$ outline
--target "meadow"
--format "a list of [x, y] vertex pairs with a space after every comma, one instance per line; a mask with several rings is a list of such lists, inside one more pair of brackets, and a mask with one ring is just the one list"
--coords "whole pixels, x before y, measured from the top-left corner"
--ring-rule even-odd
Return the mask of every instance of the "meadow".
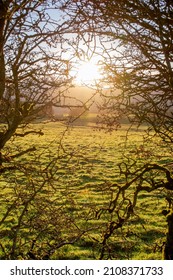
[[[127, 135], [127, 124], [122, 125], [119, 130], [110, 133], [87, 126], [66, 127], [57, 123], [33, 124], [31, 128], [39, 131], [41, 128], [45, 135], [30, 134], [26, 137], [14, 137], [6, 148], [5, 155], [19, 153], [24, 149], [30, 149], [30, 152], [14, 158], [14, 162], [17, 167], [16, 171], [7, 171], [0, 179], [1, 192], [0, 203], [0, 235], [1, 241], [0, 258], [8, 258], [8, 252], [13, 252], [13, 258], [19, 259], [32, 258], [45, 258], [47, 252], [51, 253], [51, 259], [98, 259], [103, 246], [103, 237], [108, 229], [108, 225], [114, 220], [116, 213], [109, 213], [103, 210], [108, 208], [117, 190], [114, 184], [123, 184], [126, 180], [125, 176], [120, 173], [120, 167], [133, 163], [139, 167], [146, 163], [156, 162], [165, 166], [172, 166], [171, 157], [168, 147], [159, 140], [153, 137], [146, 139], [144, 131], [147, 127], [143, 126], [139, 129], [134, 128]], [[161, 213], [167, 206], [164, 190], [160, 189], [149, 193], [141, 192], [133, 214], [123, 227], [115, 230], [108, 240], [104, 249], [104, 258], [121, 259], [162, 259], [162, 245], [165, 240], [166, 228], [165, 218]], [[134, 191], [133, 187], [127, 191], [127, 197], [131, 197]], [[158, 180], [162, 179], [162, 174], [157, 174]]]

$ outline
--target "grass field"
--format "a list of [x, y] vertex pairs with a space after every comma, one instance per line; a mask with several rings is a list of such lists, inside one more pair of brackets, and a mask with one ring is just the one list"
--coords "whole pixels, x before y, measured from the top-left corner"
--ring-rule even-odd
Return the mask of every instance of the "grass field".
[[[21, 252], [29, 251], [32, 246], [36, 256], [42, 256], [48, 245], [60, 244], [51, 255], [51, 259], [98, 259], [101, 250], [103, 237], [109, 225], [114, 219], [115, 213], [108, 213], [103, 209], [107, 209], [117, 190], [111, 187], [113, 183], [123, 184], [127, 178], [120, 176], [120, 165], [123, 161], [125, 165], [133, 162], [138, 168], [145, 163], [156, 162], [165, 166], [171, 165], [171, 159], [169, 150], [159, 139], [153, 138], [144, 141], [144, 127], [138, 130], [134, 129], [127, 135], [127, 126], [123, 125], [119, 130], [111, 133], [96, 130], [91, 127], [71, 127], [67, 129], [62, 125], [54, 123], [34, 124], [34, 129], [43, 129], [45, 135], [39, 136], [35, 134], [25, 137], [12, 139], [6, 149], [6, 158], [10, 154], [20, 153], [23, 149], [36, 148], [14, 160], [17, 170], [4, 173], [0, 180], [1, 192], [0, 205], [1, 230], [0, 234], [1, 240], [0, 257], [8, 256], [8, 252], [15, 251], [15, 258], [24, 258]], [[165, 193], [160, 189], [150, 193], [140, 192], [134, 213], [122, 228], [118, 228], [110, 237], [107, 243], [104, 258], [123, 259], [162, 259], [161, 246], [165, 239], [166, 227], [165, 217], [160, 212], [167, 207], [164, 197]], [[133, 187], [126, 192], [129, 198], [133, 195], [134, 191]], [[95, 214], [103, 210], [99, 218]], [[156, 174], [157, 178], [161, 179], [162, 174]], [[65, 239], [67, 244], [61, 247]]]

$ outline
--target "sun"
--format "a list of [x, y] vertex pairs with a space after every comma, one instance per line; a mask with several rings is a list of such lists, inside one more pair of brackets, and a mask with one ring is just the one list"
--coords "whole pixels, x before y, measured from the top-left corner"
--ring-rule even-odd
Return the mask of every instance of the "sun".
[[87, 85], [85, 86], [95, 85], [101, 78], [101, 74], [99, 70], [99, 66], [97, 62], [93, 61], [85, 61], [87, 62], [82, 61], [81, 63], [80, 61], [76, 71], [75, 78], [74, 77], [75, 84], [80, 85]]

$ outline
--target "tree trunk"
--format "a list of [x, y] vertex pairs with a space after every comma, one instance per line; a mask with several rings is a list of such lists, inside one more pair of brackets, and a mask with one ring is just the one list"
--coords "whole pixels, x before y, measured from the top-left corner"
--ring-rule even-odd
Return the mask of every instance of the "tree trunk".
[[171, 213], [167, 215], [168, 230], [167, 235], [166, 241], [164, 249], [164, 259], [167, 260], [173, 260], [173, 212], [171, 212]]
[[3, 32], [6, 18], [6, 14], [7, 10], [2, 1], [0, 1], [0, 99], [2, 98], [5, 90], [5, 68], [4, 55], [3, 50], [4, 40], [4, 36]]

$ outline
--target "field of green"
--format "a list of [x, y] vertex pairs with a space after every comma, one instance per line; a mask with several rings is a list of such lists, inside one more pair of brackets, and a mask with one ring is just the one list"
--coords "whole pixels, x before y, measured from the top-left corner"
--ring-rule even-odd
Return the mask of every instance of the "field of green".
[[[145, 163], [157, 163], [170, 168], [172, 163], [169, 150], [158, 138], [144, 139], [144, 127], [138, 130], [132, 129], [127, 135], [127, 126], [123, 125], [119, 130], [108, 133], [89, 127], [79, 126], [66, 128], [62, 125], [54, 123], [46, 124], [33, 124], [31, 129], [43, 130], [44, 135], [30, 134], [25, 137], [14, 137], [7, 146], [5, 152], [6, 157], [29, 149], [31, 151], [18, 157], [11, 157], [9, 162], [15, 165], [16, 169], [5, 172], [0, 178], [1, 195], [0, 200], [0, 258], [30, 259], [34, 258], [39, 259], [99, 259], [101, 255], [105, 259], [162, 259], [162, 245], [165, 240], [166, 228], [166, 219], [160, 212], [168, 207], [165, 195], [170, 195], [161, 189], [149, 193], [144, 191], [140, 193], [133, 213], [121, 228], [117, 228], [104, 243], [103, 239], [109, 232], [111, 223], [117, 223], [117, 212], [108, 210], [118, 191], [118, 186], [124, 185], [127, 181], [124, 170], [128, 168], [139, 168]], [[126, 203], [133, 197], [135, 185], [132, 185], [125, 194]], [[122, 209], [119, 213], [125, 215], [124, 197], [120, 197], [117, 203], [117, 207], [121, 208], [121, 200], [123, 200]], [[161, 181], [163, 174], [148, 174], [149, 178], [145, 181], [154, 178]]]

